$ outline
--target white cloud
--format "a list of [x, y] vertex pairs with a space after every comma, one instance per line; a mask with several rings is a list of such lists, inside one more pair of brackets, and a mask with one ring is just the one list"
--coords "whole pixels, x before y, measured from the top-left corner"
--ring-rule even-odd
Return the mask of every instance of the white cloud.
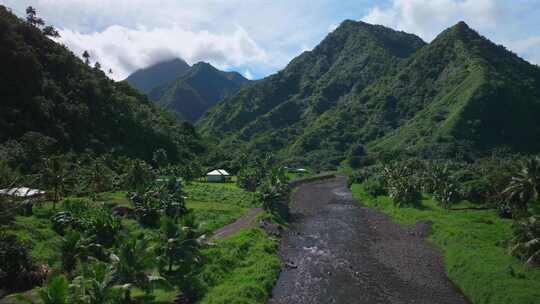
[[177, 27], [147, 29], [143, 27], [135, 29], [114, 25], [100, 32], [85, 34], [67, 29], [60, 29], [61, 38], [59, 40], [80, 56], [84, 50], [88, 50], [93, 59], [99, 61], [104, 68], [114, 70], [114, 79], [122, 79], [137, 68], [145, 67], [152, 64], [176, 57], [182, 58], [191, 64], [201, 61], [207, 61], [222, 69], [243, 65], [258, 64], [265, 65], [268, 61], [268, 55], [253, 40], [243, 28], [239, 27], [232, 33], [222, 34], [217, 34], [206, 31], [190, 31]]
[[[294, 5], [287, 0], [132, 0], [0, 0], [0, 3], [12, 8], [20, 16], [24, 15], [25, 7], [29, 5], [36, 7], [41, 17], [61, 30], [62, 37], [61, 41], [78, 54], [84, 49], [88, 49], [96, 60], [100, 61], [105, 69], [112, 68], [115, 72], [114, 78], [118, 79], [138, 68], [166, 57], [181, 56], [188, 62], [201, 60], [210, 62], [220, 68], [243, 70], [249, 68], [254, 77], [258, 78], [274, 72], [282, 68], [294, 57], [298, 55], [300, 44], [312, 47], [322, 39], [329, 25], [338, 22], [341, 17], [324, 14], [336, 3], [330, 0], [295, 0]], [[308, 7], [310, 12], [306, 13]]]
[[431, 41], [442, 31], [460, 21], [465, 21], [472, 27], [496, 43], [503, 44], [519, 55], [533, 63], [540, 64], [540, 38], [538, 16], [540, 12], [540, 7], [537, 0], [518, 0], [514, 1], [492, 0], [392, 0], [390, 4], [384, 7], [378, 6], [372, 7], [362, 20], [370, 23], [381, 24], [393, 28], [416, 34], [427, 41]]
[[521, 40], [514, 41], [508, 43], [508, 46], [516, 52], [531, 62], [535, 64], [540, 65], [540, 36], [534, 36]]
[[361, 19], [369, 23], [380, 24], [405, 31], [414, 33], [429, 41], [433, 39], [436, 35], [446, 28], [460, 21], [465, 21], [475, 28], [481, 30], [490, 30], [495, 28], [503, 12], [501, 1], [493, 0], [393, 0], [391, 6], [384, 8], [377, 6], [374, 7]]
[[244, 77], [249, 80], [253, 80], [254, 78], [252, 72], [248, 69], [246, 69], [243, 74]]
[[181, 56], [189, 62], [208, 61], [220, 68], [242, 71], [249, 70], [254, 78], [260, 78], [281, 69], [294, 57], [318, 44], [325, 35], [345, 19], [357, 19], [363, 16], [362, 20], [414, 33], [429, 41], [445, 28], [463, 20], [497, 43], [503, 43], [529, 60], [540, 61], [539, 48], [537, 44], [529, 42], [538, 36], [540, 8], [537, 0], [388, 0], [382, 1], [368, 0], [257, 0], [44, 0], [0, 0], [0, 4], [10, 7], [21, 17], [27, 5], [35, 6], [41, 16], [49, 23], [62, 30], [62, 41], [78, 54], [87, 48], [105, 69], [112, 68], [115, 72], [114, 78], [119, 79], [135, 69], [168, 57]]

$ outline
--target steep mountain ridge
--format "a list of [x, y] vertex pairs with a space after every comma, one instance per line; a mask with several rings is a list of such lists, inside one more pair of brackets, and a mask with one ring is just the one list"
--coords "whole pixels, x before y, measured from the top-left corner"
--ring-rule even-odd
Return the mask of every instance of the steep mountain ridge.
[[155, 88], [150, 92], [149, 97], [158, 103], [173, 111], [181, 118], [193, 122], [197, 121], [206, 111], [213, 106], [220, 100], [237, 92], [243, 86], [250, 82], [240, 74], [236, 72], [227, 72], [221, 71], [209, 64], [204, 62], [199, 62], [189, 69], [186, 73], [171, 83], [160, 87]]
[[311, 51], [305, 52], [294, 60], [283, 70], [242, 90], [236, 95], [220, 103], [198, 123], [198, 127], [207, 135], [219, 137], [227, 135], [226, 141], [230, 143], [251, 141], [250, 145], [269, 150], [281, 149], [292, 142], [312, 120], [334, 107], [341, 101], [342, 97], [355, 90], [361, 90], [396, 66], [403, 59], [425, 44], [421, 39], [413, 35], [394, 31], [386, 28], [348, 20], [343, 22], [341, 26], [324, 39], [322, 43]]
[[[518, 152], [539, 152], [540, 125], [536, 118], [540, 113], [540, 69], [490, 41], [461, 22], [441, 33], [432, 43], [404, 51], [405, 57], [393, 57], [378, 68], [373, 68], [373, 52], [351, 52], [351, 57], [345, 57], [343, 64], [349, 63], [348, 78], [353, 85], [326, 99], [331, 105], [318, 112], [312, 108], [314, 98], [297, 98], [309, 90], [295, 90], [286, 95], [302, 102], [279, 103], [277, 99], [263, 104], [266, 110], [250, 117], [249, 123], [223, 124], [227, 117], [234, 118], [252, 108], [254, 99], [247, 100], [241, 95], [258, 94], [252, 91], [256, 86], [244, 89], [236, 96], [220, 104], [197, 125], [205, 135], [224, 136], [221, 144], [230, 148], [238, 145], [250, 151], [275, 151], [282, 158], [294, 163], [336, 166], [351, 152], [351, 147], [363, 146], [371, 152], [403, 152], [430, 157], [462, 157], [464, 153], [471, 157], [496, 148], [503, 148]], [[258, 83], [261, 88], [281, 81], [308, 56], [312, 56], [310, 63], [326, 60], [325, 54], [342, 48], [331, 43], [336, 35], [347, 31], [354, 22], [346, 22], [311, 52], [297, 57], [285, 70]], [[359, 23], [352, 31], [361, 32], [368, 31], [371, 35], [364, 35], [355, 43], [366, 46], [376, 41], [387, 48], [376, 49], [379, 55], [389, 48], [380, 32], [391, 31], [397, 37], [410, 37], [386, 28]], [[365, 57], [371, 58], [365, 66], [381, 73], [372, 73], [371, 81], [363, 81], [362, 74], [350, 73], [352, 65]], [[330, 82], [323, 72], [318, 78], [317, 88], [328, 88]], [[280, 92], [273, 92], [270, 96], [279, 96]]]
[[190, 67], [185, 61], [179, 58], [164, 61], [136, 71], [130, 75], [124, 80], [144, 93], [148, 94], [155, 88], [159, 86], [164, 86], [169, 84], [189, 71]]

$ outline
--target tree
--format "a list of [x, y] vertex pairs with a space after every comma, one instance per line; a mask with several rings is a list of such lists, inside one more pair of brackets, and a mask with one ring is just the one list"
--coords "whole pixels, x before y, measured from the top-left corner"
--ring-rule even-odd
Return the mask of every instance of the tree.
[[62, 265], [63, 270], [67, 273], [72, 273], [76, 266], [78, 260], [85, 262], [92, 253], [102, 248], [98, 244], [94, 243], [93, 238], [84, 236], [79, 232], [75, 230], [71, 230], [63, 237], [59, 247], [61, 255]]
[[41, 300], [43, 304], [70, 304], [69, 293], [69, 282], [65, 276], [56, 276], [51, 279], [46, 287], [39, 290], [39, 295]]
[[182, 218], [180, 226], [173, 219], [168, 217], [164, 217], [161, 222], [160, 233], [156, 241], [156, 255], [158, 258], [158, 264], [160, 268], [160, 273], [165, 273], [166, 277], [174, 278], [175, 285], [179, 286], [183, 296], [193, 302], [197, 298], [196, 281], [195, 276], [200, 254], [199, 250], [200, 246], [196, 236], [198, 236], [195, 218], [191, 213]]
[[239, 172], [237, 176], [237, 185], [242, 188], [248, 191], [255, 192], [260, 185], [263, 181], [264, 177], [264, 173], [262, 168], [256, 167], [244, 166]]
[[538, 203], [540, 190], [540, 160], [537, 158], [531, 158], [523, 164], [521, 170], [516, 175], [512, 177], [507, 187], [503, 192], [515, 207], [522, 210], [526, 210], [529, 204], [533, 202]]
[[397, 207], [412, 206], [416, 207], [420, 206], [422, 196], [418, 184], [414, 175], [414, 165], [408, 164], [393, 164], [395, 165], [384, 167], [384, 174], [385, 182], [388, 186], [388, 192], [394, 203]]
[[357, 143], [352, 146], [348, 154], [347, 158], [349, 165], [353, 168], [357, 168], [361, 167], [363, 158], [364, 158], [365, 154], [365, 150], [363, 146], [363, 145]]
[[526, 217], [515, 220], [512, 227], [513, 229], [513, 236], [510, 242], [510, 253], [524, 261], [531, 266], [540, 266], [540, 215], [534, 215], [532, 216]]
[[171, 218], [167, 217], [162, 217], [161, 223], [160, 236], [158, 242], [158, 246], [156, 252], [161, 265], [162, 266], [166, 265], [168, 272], [172, 272], [174, 265], [180, 260], [181, 254], [181, 248], [182, 236], [181, 231], [178, 227], [176, 223]]
[[152, 158], [155, 168], [161, 168], [167, 165], [168, 161], [168, 156], [166, 150], [162, 148], [155, 150]]
[[92, 163], [85, 173], [87, 181], [87, 186], [92, 192], [92, 198], [95, 200], [97, 194], [111, 189], [113, 174], [112, 170], [105, 165], [103, 158], [96, 158]]
[[142, 161], [134, 161], [127, 173], [126, 178], [126, 183], [128, 187], [132, 190], [141, 191], [151, 183], [153, 179], [153, 174], [152, 170], [148, 165], [148, 164]]
[[167, 216], [172, 218], [176, 220], [181, 216], [187, 213], [188, 210], [185, 203], [185, 193], [183, 189], [182, 183], [174, 177], [170, 177], [168, 180], [166, 185], [161, 187], [160, 192], [160, 198], [162, 201], [163, 213]]
[[283, 167], [274, 167], [266, 179], [257, 190], [257, 194], [259, 199], [262, 203], [264, 209], [271, 212], [278, 211], [281, 203], [285, 205], [288, 203], [288, 199], [290, 192], [290, 187], [288, 183], [288, 178]]
[[27, 6], [26, 12], [27, 16], [26, 19], [29, 24], [36, 27], [42, 26], [44, 25], [44, 21], [43, 19], [38, 17], [36, 9], [31, 6], [29, 6], [28, 8]]
[[41, 174], [42, 181], [44, 185], [48, 190], [52, 190], [53, 194], [53, 209], [56, 209], [56, 204], [60, 199], [68, 174], [68, 173], [64, 159], [58, 156], [56, 157], [50, 157], [45, 159], [43, 168]]
[[113, 256], [118, 283], [123, 284], [132, 284], [148, 292], [151, 290], [151, 282], [153, 278], [147, 274], [147, 271], [153, 267], [155, 259], [148, 239], [142, 236], [137, 237], [133, 236], [127, 236], [120, 242], [117, 255]]
[[30, 251], [31, 247], [27, 244], [19, 240], [15, 235], [7, 234], [3, 232], [0, 232], [0, 286], [1, 286], [10, 290], [23, 289], [26, 287], [30, 288], [28, 280], [29, 274], [36, 269], [36, 267], [30, 255]]
[[83, 264], [82, 267], [81, 275], [75, 278], [72, 282], [75, 288], [76, 297], [83, 299], [85, 304], [92, 304], [113, 303], [121, 297], [121, 289], [115, 285], [115, 281], [116, 272], [113, 265], [100, 262], [96, 262], [91, 264]]
[[47, 36], [55, 38], [59, 38], [60, 36], [59, 32], [52, 26], [50, 25], [43, 27], [43, 34]]
[[101, 65], [97, 60], [94, 65], [94, 69], [99, 70], [101, 70]]
[[113, 70], [110, 68], [109, 67], [108, 74], [112, 75], [113, 74]]
[[90, 55], [88, 51], [86, 50], [85, 50], [82, 55], [84, 59], [84, 61], [86, 65], [90, 65]]

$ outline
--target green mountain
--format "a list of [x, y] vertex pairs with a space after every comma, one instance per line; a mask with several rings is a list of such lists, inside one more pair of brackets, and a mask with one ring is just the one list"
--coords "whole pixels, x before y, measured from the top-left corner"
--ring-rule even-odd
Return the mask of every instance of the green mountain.
[[140, 69], [131, 74], [125, 81], [141, 91], [147, 94], [151, 92], [151, 90], [159, 86], [167, 85], [171, 83], [179, 77], [187, 73], [190, 67], [185, 61], [179, 58], [174, 59], [158, 63], [143, 69]]
[[[224, 138], [222, 145], [234, 147], [239, 145], [249, 150], [277, 151], [284, 157], [289, 156], [287, 151], [311, 126], [318, 118], [335, 108], [344, 101], [344, 97], [351, 93], [363, 90], [384, 75], [392, 72], [398, 64], [426, 44], [416, 36], [402, 32], [398, 32], [381, 26], [370, 25], [362, 22], [345, 21], [313, 50], [304, 53], [295, 59], [282, 71], [243, 89], [236, 95], [221, 102], [208, 113], [198, 124], [199, 129], [206, 135], [217, 138]], [[309, 161], [306, 154], [299, 157]], [[307, 151], [314, 152], [307, 147]]]
[[222, 99], [235, 93], [243, 86], [248, 83], [247, 79], [237, 72], [225, 72], [219, 70], [207, 63], [199, 62], [192, 67], [184, 74], [169, 84], [157, 87], [152, 90], [149, 95], [151, 99], [176, 113], [179, 118], [194, 122], [198, 120], [206, 111]]
[[204, 134], [222, 139], [220, 144], [231, 149], [235, 146], [251, 151], [277, 151], [279, 156], [292, 162], [323, 166], [336, 166], [347, 156], [365, 150], [371, 153], [391, 152], [436, 157], [474, 156], [499, 148], [526, 153], [540, 151], [540, 75], [540, 70], [502, 47], [494, 44], [461, 22], [440, 34], [434, 41], [427, 45], [415, 36], [359, 22], [346, 21], [315, 49], [296, 58], [281, 72], [240, 91], [237, 95], [222, 102], [199, 122], [198, 126]]
[[37, 158], [46, 156], [45, 150], [50, 149], [47, 153], [80, 152], [93, 151], [99, 153], [109, 152], [130, 157], [151, 160], [153, 152], [160, 148], [164, 148], [172, 161], [183, 160], [205, 149], [192, 126], [186, 123], [179, 123], [172, 114], [160, 108], [126, 83], [117, 83], [107, 77], [102, 71], [88, 66], [65, 47], [53, 41], [43, 34], [41, 30], [19, 19], [4, 7], [0, 6], [0, 153], [4, 157], [17, 157], [22, 162], [26, 161], [25, 155], [33, 151]]

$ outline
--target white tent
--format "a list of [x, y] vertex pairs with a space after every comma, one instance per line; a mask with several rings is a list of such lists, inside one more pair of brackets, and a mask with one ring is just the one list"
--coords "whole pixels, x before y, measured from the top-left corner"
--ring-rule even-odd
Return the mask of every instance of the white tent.
[[207, 173], [207, 180], [210, 182], [222, 182], [226, 180], [230, 175], [226, 170], [222, 169], [217, 169]]
[[33, 189], [26, 187], [20, 187], [18, 188], [4, 189], [0, 190], [0, 195], [13, 196], [15, 197], [26, 198], [37, 196], [45, 194], [45, 192], [37, 189]]

